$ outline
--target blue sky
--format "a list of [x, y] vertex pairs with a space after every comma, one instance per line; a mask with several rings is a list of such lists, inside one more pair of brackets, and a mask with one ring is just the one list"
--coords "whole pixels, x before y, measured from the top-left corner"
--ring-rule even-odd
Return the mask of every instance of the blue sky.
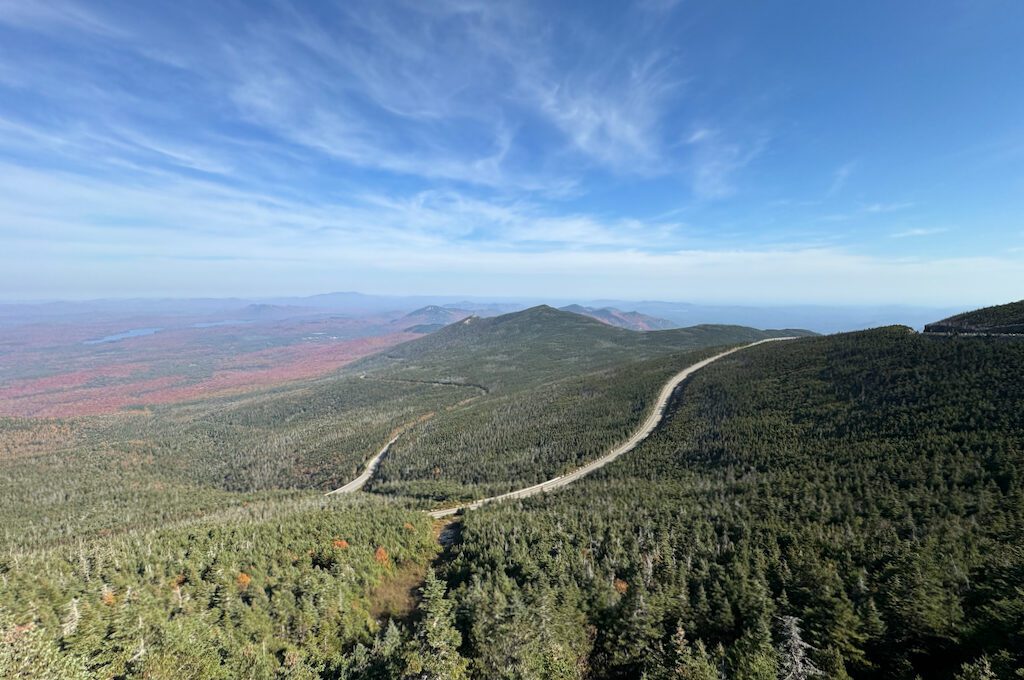
[[335, 291], [784, 303], [986, 304], [1024, 296], [1024, 2], [715, 2], [644, 0], [634, 2], [524, 3], [482, 1], [290, 3], [223, 2], [125, 3], [0, 0], [0, 295], [6, 299], [149, 296], [302, 294]]

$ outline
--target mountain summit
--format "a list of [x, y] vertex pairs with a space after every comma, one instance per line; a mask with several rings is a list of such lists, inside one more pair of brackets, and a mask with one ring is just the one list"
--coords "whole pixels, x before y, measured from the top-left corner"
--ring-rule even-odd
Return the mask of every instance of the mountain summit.
[[361, 373], [378, 372], [408, 379], [470, 382], [491, 388], [504, 384], [528, 382], [543, 377], [548, 380], [615, 365], [626, 359], [642, 359], [703, 347], [744, 343], [771, 337], [810, 334], [806, 331], [766, 331], [739, 326], [707, 325], [668, 330], [639, 332], [609, 325], [587, 316], [540, 305], [521, 311], [493, 317], [468, 316], [429, 335], [397, 345], [384, 352], [352, 364], [351, 368]]

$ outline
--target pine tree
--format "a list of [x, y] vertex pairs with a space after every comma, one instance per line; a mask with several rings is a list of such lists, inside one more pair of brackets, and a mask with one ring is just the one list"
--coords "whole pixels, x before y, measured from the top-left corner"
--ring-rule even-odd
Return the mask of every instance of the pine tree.
[[457, 652], [462, 640], [460, 632], [455, 628], [452, 603], [445, 598], [445, 584], [429, 569], [423, 589], [423, 599], [419, 608], [423, 615], [417, 626], [410, 650], [406, 658], [406, 678], [420, 680], [461, 680], [467, 677], [468, 662]]
[[673, 636], [674, 673], [671, 677], [681, 680], [719, 680], [719, 674], [713, 659], [706, 649], [703, 642], [699, 640], [691, 647], [685, 636], [685, 632], [680, 625]]
[[[179, 617], [162, 628], [151, 644], [152, 650], [135, 663], [139, 675], [154, 680], [177, 680], [181, 678], [228, 678], [232, 675], [222, 666], [219, 651], [211, 640], [209, 625], [200, 617]], [[253, 673], [246, 676], [256, 678], [261, 677]]]
[[778, 672], [777, 655], [772, 646], [772, 642], [768, 623], [760, 623], [747, 630], [743, 634], [730, 649], [729, 677], [735, 680], [774, 680]]
[[400, 677], [403, 669], [402, 651], [403, 641], [402, 633], [394, 621], [390, 620], [384, 632], [377, 637], [371, 650], [369, 663], [371, 670], [368, 676], [376, 678], [393, 678]]
[[805, 680], [823, 675], [821, 671], [815, 667], [806, 653], [812, 646], [802, 640], [799, 619], [794, 616], [781, 616], [780, 620], [781, 624], [781, 639], [778, 650], [779, 662], [779, 680]]
[[61, 652], [53, 640], [48, 638], [44, 631], [33, 623], [17, 626], [12, 625], [5, 615], [0, 614], [0, 677], [12, 680], [18, 679], [49, 678], [56, 680], [85, 680], [89, 675], [82, 660], [75, 656]]
[[972, 662], [965, 663], [955, 677], [955, 680], [996, 680], [997, 676], [993, 670], [987, 657], [982, 657]]
[[821, 657], [822, 669], [825, 676], [831, 680], [851, 680], [851, 676], [847, 672], [843, 657], [839, 650], [834, 647], [829, 647], [823, 650]]

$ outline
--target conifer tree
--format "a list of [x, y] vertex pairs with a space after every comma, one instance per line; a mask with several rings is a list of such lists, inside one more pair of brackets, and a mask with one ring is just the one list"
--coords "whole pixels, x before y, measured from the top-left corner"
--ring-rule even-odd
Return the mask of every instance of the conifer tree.
[[55, 643], [47, 636], [45, 631], [34, 624], [12, 625], [10, 620], [0, 612], [0, 677], [12, 680], [28, 680], [36, 678], [51, 678], [55, 680], [86, 680], [89, 676], [82, 660], [75, 656], [60, 651]]
[[458, 652], [462, 638], [454, 624], [453, 603], [445, 598], [445, 584], [434, 574], [433, 570], [429, 570], [426, 577], [420, 609], [423, 617], [417, 624], [411, 647], [406, 659], [406, 678], [420, 680], [461, 680], [467, 677], [468, 662]]
[[997, 676], [993, 670], [987, 657], [982, 657], [972, 662], [965, 663], [955, 677], [955, 680], [996, 680]]
[[713, 659], [707, 651], [703, 642], [699, 640], [691, 647], [685, 636], [685, 632], [680, 625], [673, 636], [672, 642], [674, 661], [674, 673], [671, 677], [681, 680], [719, 680], [719, 674]]
[[745, 631], [732, 647], [730, 651], [730, 671], [729, 676], [734, 680], [772, 680], [776, 678], [778, 665], [767, 623], [758, 622], [756, 626]]
[[819, 677], [824, 674], [815, 666], [807, 654], [807, 650], [812, 646], [802, 640], [798, 617], [792, 616], [784, 616], [780, 618], [781, 623], [780, 640], [778, 651], [779, 659], [779, 680], [806, 680], [813, 677]]

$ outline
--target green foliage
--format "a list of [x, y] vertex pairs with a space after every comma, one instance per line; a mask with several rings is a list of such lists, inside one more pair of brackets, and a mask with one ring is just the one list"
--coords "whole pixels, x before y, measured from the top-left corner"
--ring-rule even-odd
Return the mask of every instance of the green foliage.
[[[464, 631], [486, 628], [513, 601], [528, 609], [538, 606], [542, 593], [573, 593], [558, 608], [562, 619], [581, 616], [594, 633], [584, 648], [592, 678], [662, 677], [654, 666], [673, 668], [672, 634], [679, 626], [687, 631], [695, 666], [731, 677], [765, 677], [786, 668], [786, 655], [772, 652], [785, 638], [773, 624], [780, 617], [798, 617], [806, 662], [837, 678], [950, 678], [960, 664], [987, 654], [996, 675], [1009, 678], [1023, 665], [1024, 591], [1024, 420], [1024, 344], [995, 338], [928, 337], [895, 328], [757, 347], [721, 360], [694, 376], [672, 407], [672, 419], [629, 455], [559, 493], [467, 512], [451, 577]], [[555, 625], [541, 621], [532, 625], [533, 634], [572, 645]], [[473, 634], [465, 651], [476, 663], [490, 652]]]
[[973, 662], [965, 663], [955, 677], [955, 680], [996, 680], [997, 676], [993, 670], [990, 662], [985, 656]]
[[[432, 501], [480, 495], [554, 476], [626, 438], [667, 376], [707, 354], [711, 343], [756, 340], [760, 332], [721, 326], [636, 335], [542, 308], [498, 320], [473, 320], [389, 351], [339, 376], [248, 396], [165, 407], [150, 413], [75, 421], [4, 421], [1, 465], [0, 676], [9, 677], [469, 678], [683, 678], [757, 680], [789, 676], [894, 680], [1014, 677], [1024, 664], [1024, 343], [1005, 338], [920, 336], [902, 327], [763, 346], [729, 356], [693, 376], [670, 406], [670, 420], [629, 455], [558, 493], [469, 511], [440, 580], [430, 572], [409, 625], [372, 619], [374, 591], [406, 564], [422, 571], [437, 549], [428, 520], [411, 502], [380, 497], [405, 492]], [[372, 495], [327, 500], [311, 489], [341, 485], [395, 430], [434, 412], [402, 436], [383, 464]]]
[[926, 332], [963, 333], [1019, 334], [1024, 332], [1024, 300], [1016, 302], [984, 308], [963, 313], [926, 326]]
[[[356, 498], [282, 504], [277, 508], [253, 510], [250, 515], [95, 541], [73, 550], [55, 549], [20, 558], [8, 564], [0, 600], [8, 619], [26, 633], [6, 636], [4, 664], [38, 664], [57, 656], [96, 677], [155, 678], [316, 677], [338, 673], [350, 665], [356, 645], [373, 644], [376, 656], [368, 655], [365, 671], [374, 663], [387, 668], [402, 645], [391, 628], [375, 643], [378, 624], [369, 616], [368, 592], [403, 564], [427, 562], [437, 551], [429, 521], [423, 514], [380, 499]], [[381, 546], [391, 557], [386, 565], [374, 557]]]
[[377, 492], [416, 496], [437, 501], [493, 495], [548, 479], [594, 458], [627, 436], [645, 417], [662, 384], [675, 372], [703, 357], [693, 350], [789, 334], [734, 326], [706, 326], [642, 333], [612, 327], [583, 316], [541, 306], [518, 313], [487, 319], [471, 318], [358, 363], [352, 370], [364, 372], [368, 378], [473, 385], [483, 394], [415, 429], [397, 443], [382, 464], [372, 489]]
[[423, 589], [423, 598], [420, 606], [421, 620], [416, 624], [415, 634], [408, 653], [405, 677], [426, 680], [462, 680], [467, 677], [468, 662], [459, 654], [458, 648], [461, 643], [461, 635], [455, 627], [452, 602], [445, 598], [445, 584], [435, 576], [434, 571], [428, 571]]
[[[682, 350], [767, 337], [773, 333], [728, 325], [645, 333], [613, 328], [584, 317], [547, 308], [455, 325], [431, 336], [400, 345], [335, 376], [291, 384], [251, 394], [156, 407], [146, 412], [63, 421], [0, 418], [0, 547], [24, 549], [191, 521], [247, 503], [267, 503], [303, 497], [299, 490], [338, 488], [358, 475], [367, 460], [396, 432], [435, 414], [405, 434], [380, 468], [376, 491], [439, 500], [473, 497], [539, 480], [589, 457], [621, 438], [633, 427], [665, 376], [690, 361]], [[633, 375], [623, 365], [663, 356]]]
[[350, 481], [397, 428], [411, 424], [426, 413], [466, 397], [462, 388], [334, 378], [242, 397], [163, 407], [148, 415], [124, 415], [79, 420], [67, 425], [58, 421], [0, 420], [0, 436], [13, 431], [22, 440], [45, 440], [56, 426], [70, 429], [48, 439], [59, 442], [28, 454], [0, 458], [0, 546], [20, 549], [64, 543], [69, 545], [86, 538], [193, 521], [248, 504], [265, 504], [314, 496], [308, 489], [329, 490]]
[[685, 638], [685, 632], [679, 627], [673, 637], [673, 657], [671, 661], [671, 671], [666, 677], [682, 680], [719, 680], [719, 672], [712, 656], [706, 651], [703, 641], [698, 640], [692, 647]]
[[54, 680], [87, 680], [89, 676], [84, 661], [76, 656], [62, 652], [57, 644], [32, 622], [18, 625], [0, 609], [0, 677], [11, 680], [29, 680], [37, 678], [46, 678]]
[[490, 393], [465, 404], [410, 431], [395, 444], [380, 467], [371, 488], [375, 492], [416, 496], [439, 500], [493, 495], [544, 481], [602, 455], [614, 445], [627, 439], [647, 414], [662, 384], [673, 374], [702, 357], [703, 353], [695, 352], [629, 363], [628, 367], [563, 378]]

